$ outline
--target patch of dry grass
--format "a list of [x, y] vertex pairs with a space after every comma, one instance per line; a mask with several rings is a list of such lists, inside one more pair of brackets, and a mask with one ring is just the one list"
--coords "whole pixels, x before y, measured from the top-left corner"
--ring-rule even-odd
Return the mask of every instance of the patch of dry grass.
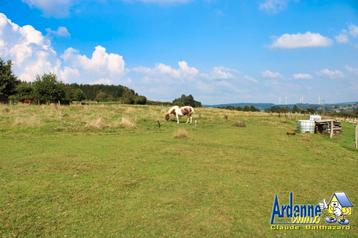
[[246, 123], [243, 121], [236, 121], [233, 125], [233, 126], [238, 127], [246, 127]]
[[124, 128], [131, 129], [136, 128], [136, 125], [134, 121], [133, 123], [130, 119], [123, 117], [122, 116], [121, 122], [120, 120], [119, 126]]
[[179, 139], [184, 139], [189, 137], [189, 134], [187, 130], [183, 128], [180, 128], [175, 132], [174, 137], [174, 138]]
[[104, 123], [102, 118], [100, 117], [94, 120], [92, 120], [88, 122], [87, 123], [85, 127], [87, 128], [96, 129], [103, 129], [105, 127], [105, 123]]
[[20, 126], [33, 128], [40, 127], [41, 125], [41, 120], [38, 118], [34, 116], [29, 116], [31, 117], [16, 117], [13, 124], [15, 126]]

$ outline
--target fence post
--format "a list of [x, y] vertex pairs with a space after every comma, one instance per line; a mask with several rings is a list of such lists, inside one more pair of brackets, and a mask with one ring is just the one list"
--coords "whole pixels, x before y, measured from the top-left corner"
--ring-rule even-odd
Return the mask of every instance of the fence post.
[[334, 133], [334, 120], [332, 120], [330, 126], [331, 127], [330, 130], [330, 138], [332, 138]]
[[358, 123], [356, 124], [355, 137], [355, 146], [357, 150], [358, 148]]

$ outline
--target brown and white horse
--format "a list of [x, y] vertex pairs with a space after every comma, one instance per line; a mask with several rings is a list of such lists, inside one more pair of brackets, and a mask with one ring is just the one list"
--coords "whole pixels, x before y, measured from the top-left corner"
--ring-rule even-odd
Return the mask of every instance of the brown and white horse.
[[174, 106], [170, 108], [165, 115], [165, 119], [168, 121], [170, 119], [170, 115], [173, 114], [176, 118], [178, 125], [179, 123], [179, 117], [183, 116], [187, 116], [188, 118], [186, 122], [187, 123], [192, 123], [192, 115], [194, 112], [194, 108], [190, 106], [178, 107], [180, 106]]

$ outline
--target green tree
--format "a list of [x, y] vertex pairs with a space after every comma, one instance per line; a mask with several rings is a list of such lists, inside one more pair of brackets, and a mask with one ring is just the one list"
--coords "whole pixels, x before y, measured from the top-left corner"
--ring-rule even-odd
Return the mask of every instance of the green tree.
[[16, 87], [19, 82], [19, 81], [12, 71], [12, 62], [10, 61], [4, 62], [0, 57], [0, 101], [4, 102], [8, 102], [9, 96], [14, 95], [16, 91]]
[[195, 101], [192, 95], [189, 95], [187, 96], [183, 94], [181, 97], [174, 100], [173, 99], [173, 104], [179, 105], [180, 106], [184, 106], [189, 105], [193, 107], [201, 107], [201, 102], [197, 101]]
[[67, 101], [66, 100], [65, 96], [66, 96], [64, 87], [63, 83], [57, 81], [56, 76], [55, 74], [49, 73], [50, 74], [45, 74], [41, 76], [37, 76], [35, 83], [34, 81], [34, 86], [35, 96], [39, 103], [57, 103], [58, 101], [63, 102]]
[[136, 96], [134, 99], [134, 103], [137, 104], [143, 105], [146, 104], [147, 100], [148, 99], [144, 96]]
[[78, 88], [74, 90], [73, 96], [73, 100], [77, 101], [81, 101], [86, 100], [86, 96], [84, 92], [80, 89]]
[[113, 99], [113, 97], [102, 90], [99, 90], [97, 94], [96, 93], [96, 97], [95, 100], [98, 101], [107, 101]]
[[20, 101], [29, 100], [34, 100], [35, 96], [34, 88], [32, 84], [30, 83], [23, 82], [19, 84], [18, 84], [16, 88], [16, 99]]

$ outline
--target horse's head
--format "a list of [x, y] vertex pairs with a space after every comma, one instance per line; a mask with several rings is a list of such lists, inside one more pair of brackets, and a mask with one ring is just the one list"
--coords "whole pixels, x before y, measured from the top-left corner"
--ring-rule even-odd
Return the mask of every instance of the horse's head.
[[170, 118], [170, 114], [168, 113], [165, 114], [165, 119], [168, 121]]

